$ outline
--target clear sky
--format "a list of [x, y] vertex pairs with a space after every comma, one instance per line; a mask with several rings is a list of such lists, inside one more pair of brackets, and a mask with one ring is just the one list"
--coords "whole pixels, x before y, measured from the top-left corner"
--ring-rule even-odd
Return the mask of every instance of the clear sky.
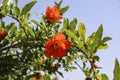
[[[87, 34], [85, 35], [89, 36], [92, 32], [96, 31], [100, 24], [103, 24], [104, 30], [103, 36], [108, 36], [112, 37], [112, 40], [108, 42], [109, 48], [106, 50], [102, 50], [97, 53], [99, 55], [101, 59], [100, 60], [99, 65], [102, 66], [101, 73], [105, 73], [109, 76], [110, 80], [114, 79], [113, 78], [113, 75], [114, 61], [117, 56], [118, 59], [120, 63], [120, 42], [120, 23], [120, 0], [63, 0], [63, 7], [67, 5], [71, 6], [70, 7], [70, 9], [62, 16], [67, 17], [71, 20], [74, 18], [77, 18], [79, 23], [82, 22], [85, 24], [87, 30]], [[54, 6], [54, 1], [61, 1], [59, 0], [38, 0], [37, 4], [33, 7], [31, 11], [32, 15], [31, 19], [38, 19], [35, 14], [36, 11], [39, 15], [44, 14], [47, 6]], [[60, 80], [83, 80], [85, 77], [83, 73], [82, 73], [80, 69], [78, 69], [76, 70], [68, 73], [64, 72], [65, 79], [60, 78]], [[32, 0], [18, 0], [20, 4], [18, 5], [22, 8], [24, 4], [25, 4]], [[5, 20], [9, 21], [6, 19], [5, 19]]]

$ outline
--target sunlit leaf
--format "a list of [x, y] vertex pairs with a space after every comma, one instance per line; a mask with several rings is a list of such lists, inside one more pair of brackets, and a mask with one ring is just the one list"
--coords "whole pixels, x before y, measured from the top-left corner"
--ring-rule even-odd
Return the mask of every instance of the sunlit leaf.
[[62, 8], [60, 11], [61, 14], [64, 14], [69, 8], [69, 6], [65, 6], [67, 7]]
[[95, 50], [96, 52], [96, 48], [100, 45], [103, 32], [103, 26], [101, 24], [100, 26], [96, 32], [95, 34], [93, 43], [90, 45], [90, 53], [94, 53]]
[[31, 10], [31, 9], [35, 4], [37, 1], [35, 0], [25, 5], [22, 10], [20, 15], [22, 15], [20, 16], [24, 15]]
[[9, 0], [3, 0], [2, 5], [5, 6], [6, 6], [6, 5], [8, 1]]
[[15, 16], [18, 16], [20, 12], [20, 9], [17, 7], [15, 7], [13, 8]]
[[102, 76], [100, 75], [98, 75], [96, 76], [97, 80], [102, 80]]
[[80, 23], [78, 27], [78, 30], [80, 37], [81, 40], [85, 41], [85, 37], [86, 29], [84, 24], [82, 23]]
[[43, 27], [39, 22], [35, 20], [31, 20], [32, 22], [43, 29]]
[[111, 37], [104, 37], [102, 41], [102, 43], [106, 42], [112, 39]]
[[77, 19], [75, 18], [74, 17], [73, 21], [70, 22], [70, 29], [73, 33], [74, 32], [77, 24]]
[[108, 48], [108, 45], [106, 44], [101, 44], [97, 49], [97, 50], [106, 49]]
[[114, 76], [113, 80], [120, 80], [120, 65], [117, 58], [115, 60], [115, 64], [113, 74], [114, 72]]
[[57, 7], [60, 8], [63, 0], [59, 0], [61, 1], [59, 3], [55, 2], [55, 5], [59, 6]]
[[91, 34], [88, 38], [87, 36], [86, 43], [91, 45], [94, 41], [95, 33], [94, 31], [92, 34], [92, 36]]
[[18, 0], [15, 0], [15, 6], [18, 7]]
[[14, 24], [11, 28], [10, 32], [10, 36], [13, 37], [16, 35], [15, 32], [16, 34], [17, 28]]
[[77, 46], [80, 48], [84, 47], [83, 46], [83, 44], [78, 38], [72, 31], [66, 29], [62, 29], [62, 31], [66, 33], [69, 37], [73, 38], [76, 43], [77, 41]]
[[102, 74], [102, 76], [101, 74], [102, 80], [109, 80], [109, 79], [106, 74]]
[[1, 18], [0, 20], [0, 28], [4, 28], [5, 27], [5, 23]]
[[69, 29], [69, 19], [68, 18], [64, 18], [63, 25], [64, 30], [65, 29]]
[[26, 26], [29, 33], [33, 38], [35, 38], [35, 34], [32, 27], [28, 26]]

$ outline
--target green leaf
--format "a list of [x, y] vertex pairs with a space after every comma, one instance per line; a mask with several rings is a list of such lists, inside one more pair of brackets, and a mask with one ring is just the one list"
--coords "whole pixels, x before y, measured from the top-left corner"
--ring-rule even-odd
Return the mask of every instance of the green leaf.
[[21, 16], [26, 14], [26, 13], [30, 11], [30, 9], [34, 6], [37, 1], [35, 0], [25, 5], [22, 10], [20, 16], [21, 14]]
[[101, 43], [101, 40], [103, 32], [103, 26], [101, 24], [100, 26], [96, 32], [95, 34], [93, 43], [90, 45], [90, 49], [89, 50], [91, 54], [94, 53], [95, 53], [95, 52], [97, 48], [97, 46], [98, 48]]
[[60, 11], [61, 14], [64, 14], [69, 8], [69, 6], [65, 6], [67, 7], [62, 8]]
[[87, 36], [86, 43], [90, 45], [94, 42], [95, 32], [93, 32], [92, 35], [91, 34], [88, 38]]
[[80, 36], [80, 39], [84, 41], [85, 41], [85, 37], [86, 31], [85, 25], [82, 23], [80, 23], [78, 27], [78, 32]]
[[59, 6], [57, 7], [60, 8], [63, 0], [59, 0], [61, 1], [59, 3], [55, 2], [55, 5]]
[[70, 22], [70, 29], [73, 33], [74, 32], [77, 24], [77, 19], [75, 18], [74, 17], [73, 21]]
[[15, 37], [16, 35], [17, 27], [14, 25], [11, 27], [10, 34], [11, 37]]
[[92, 58], [95, 60], [99, 61], [100, 57], [96, 55]]
[[109, 80], [109, 79], [106, 74], [101, 74], [102, 80]]
[[39, 22], [35, 20], [31, 20], [32, 22], [38, 26], [43, 29], [43, 27]]
[[15, 0], [15, 6], [18, 7], [18, 0]]
[[101, 44], [97, 49], [97, 50], [106, 49], [108, 48], [108, 45], [106, 44]]
[[62, 73], [58, 71], [57, 72], [60, 76], [64, 77], [63, 73]]
[[27, 24], [23, 25], [26, 26], [26, 29], [30, 35], [34, 38], [35, 38], [35, 34], [32, 27]]
[[112, 80], [120, 80], [120, 65], [117, 58], [115, 60], [114, 72], [113, 70], [114, 75], [114, 79]]
[[0, 21], [0, 28], [5, 28], [5, 23], [1, 18]]
[[112, 39], [111, 37], [104, 37], [102, 41], [102, 43], [106, 42]]
[[47, 20], [45, 15], [43, 15], [42, 17], [42, 21], [44, 24]]
[[6, 5], [8, 1], [9, 0], [3, 0], [2, 5], [5, 6], [6, 6]]
[[69, 19], [68, 18], [64, 18], [63, 25], [64, 30], [65, 29], [69, 29]]
[[19, 16], [20, 10], [18, 7], [15, 7], [13, 8], [15, 16]]
[[73, 38], [75, 42], [76, 42], [78, 47], [81, 48], [83, 48], [83, 44], [78, 38], [72, 31], [66, 29], [62, 29], [62, 31], [66, 33], [69, 37]]

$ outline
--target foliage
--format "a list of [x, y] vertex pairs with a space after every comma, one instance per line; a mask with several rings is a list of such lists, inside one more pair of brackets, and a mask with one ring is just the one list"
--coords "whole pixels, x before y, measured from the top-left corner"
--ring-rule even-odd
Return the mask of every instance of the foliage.
[[[68, 18], [63, 17], [65, 12], [69, 9], [69, 6], [62, 7], [62, 0], [59, 2], [55, 2], [55, 6], [56, 13], [52, 12], [49, 14], [48, 12], [47, 15], [48, 17], [46, 17], [46, 13], [42, 15], [41, 20], [30, 20], [31, 13], [30, 12], [34, 6], [37, 2], [38, 1], [34, 0], [25, 5], [21, 10], [18, 5], [18, 0], [13, 0], [15, 1], [9, 0], [3, 0], [2, 4], [0, 6], [0, 30], [6, 30], [8, 34], [4, 34], [4, 36], [5, 37], [1, 37], [1, 35], [3, 36], [2, 32], [0, 32], [0, 78], [2, 80], [26, 80], [33, 79], [33, 77], [36, 77], [35, 73], [43, 73], [41, 79], [44, 80], [58, 80], [57, 76], [55, 75], [60, 75], [64, 78], [64, 74], [59, 70], [62, 68], [66, 71], [71, 71], [78, 68], [73, 64], [77, 64], [78, 66], [85, 75], [86, 76], [86, 80], [109, 80], [106, 74], [100, 74], [100, 67], [95, 62], [100, 60], [100, 58], [97, 54], [97, 51], [108, 48], [107, 41], [111, 40], [111, 38], [109, 37], [103, 37], [103, 25], [101, 24], [98, 29], [89, 36], [85, 36], [87, 31], [85, 26], [84, 23], [78, 23], [78, 21], [75, 17], [71, 22]], [[53, 36], [57, 34], [58, 32], [62, 32], [66, 37], [66, 41], [70, 41], [71, 45], [72, 46], [70, 50], [67, 50], [67, 55], [65, 55], [56, 59], [50, 56], [49, 57], [45, 56], [44, 52], [46, 45], [46, 41], [50, 40]], [[120, 66], [117, 59], [116, 58], [114, 73], [114, 80], [119, 80], [120, 78]], [[8, 24], [3, 20], [3, 19], [7, 17], [7, 16], [17, 21], [18, 22], [12, 22]], [[66, 50], [64, 46], [68, 46], [63, 44], [65, 42], [63, 41], [60, 46], [63, 46], [62, 49]], [[77, 61], [81, 61], [84, 65], [79, 65]], [[49, 10], [52, 11], [52, 7], [47, 11], [49, 12]], [[51, 20], [51, 16], [48, 15], [53, 15], [52, 20]], [[61, 20], [59, 19], [63, 19], [63, 23]], [[51, 21], [49, 21], [50, 18]], [[76, 25], [79, 24], [78, 26]]]

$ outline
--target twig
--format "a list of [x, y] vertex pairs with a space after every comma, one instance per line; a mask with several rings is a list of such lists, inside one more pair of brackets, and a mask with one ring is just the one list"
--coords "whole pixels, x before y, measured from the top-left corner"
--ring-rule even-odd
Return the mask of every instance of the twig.
[[81, 66], [75, 61], [73, 62], [81, 69], [83, 73], [87, 76]]
[[7, 50], [9, 50], [11, 48], [17, 48], [21, 47], [20, 43], [15, 43], [17, 44], [14, 44], [10, 46], [5, 47], [1, 49], [2, 51]]
[[25, 34], [29, 40], [29, 38], [28, 35], [25, 29], [25, 27], [23, 27], [20, 21], [18, 21], [20, 20], [15, 17], [11, 15], [6, 15], [16, 20], [20, 25], [23, 30], [24, 30]]

